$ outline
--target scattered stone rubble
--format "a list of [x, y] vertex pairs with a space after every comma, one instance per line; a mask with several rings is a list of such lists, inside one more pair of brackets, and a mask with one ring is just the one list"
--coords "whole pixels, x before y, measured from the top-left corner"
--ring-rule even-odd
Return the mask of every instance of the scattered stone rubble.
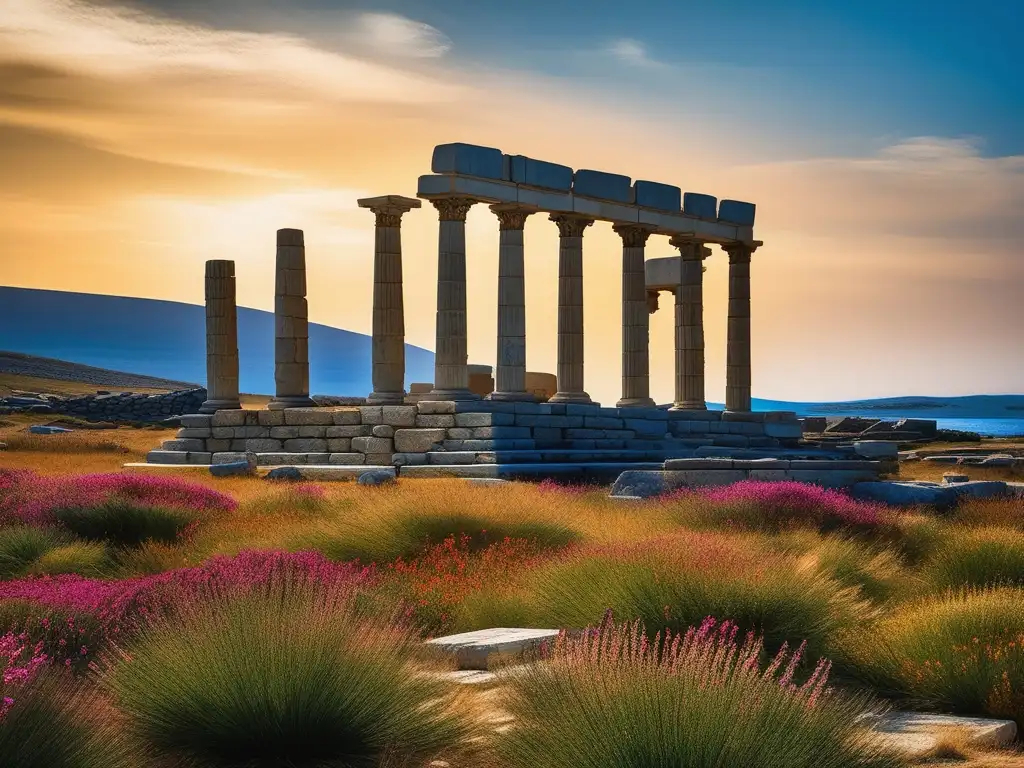
[[128, 422], [157, 423], [174, 416], [197, 413], [206, 398], [206, 389], [196, 388], [163, 394], [107, 393], [70, 397], [50, 395], [20, 396], [0, 398], [0, 415], [20, 412], [67, 415], [94, 422]]

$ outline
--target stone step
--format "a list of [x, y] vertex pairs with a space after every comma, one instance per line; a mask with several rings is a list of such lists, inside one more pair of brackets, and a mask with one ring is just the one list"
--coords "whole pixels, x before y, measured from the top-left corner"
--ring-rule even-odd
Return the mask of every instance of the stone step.
[[902, 711], [892, 711], [881, 715], [863, 719], [879, 740], [898, 751], [911, 756], [920, 756], [935, 748], [942, 738], [956, 732], [962, 733], [968, 745], [980, 748], [998, 748], [1005, 747], [1012, 743], [1016, 736], [1017, 729], [1014, 721]]
[[401, 468], [399, 478], [444, 478], [448, 477], [520, 479], [533, 480], [540, 478], [557, 478], [566, 482], [597, 481], [611, 483], [623, 472], [630, 470], [661, 470], [661, 462], [570, 462], [568, 463], [429, 465], [409, 465]]
[[553, 642], [559, 634], [558, 629], [519, 628], [493, 628], [436, 638], [426, 642], [426, 646], [454, 657], [459, 670], [487, 670], [496, 664], [533, 655], [539, 652], [544, 644]]
[[655, 450], [602, 449], [585, 450], [574, 449], [544, 450], [528, 451], [524, 450], [471, 452], [430, 452], [426, 455], [429, 464], [526, 464], [545, 463], [658, 462], [665, 460], [667, 451]]

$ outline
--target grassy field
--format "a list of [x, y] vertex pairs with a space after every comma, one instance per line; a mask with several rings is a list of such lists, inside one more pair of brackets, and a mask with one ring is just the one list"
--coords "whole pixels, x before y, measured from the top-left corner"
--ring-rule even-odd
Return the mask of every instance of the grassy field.
[[[119, 472], [173, 433], [157, 429], [84, 430], [60, 436], [28, 436], [24, 427], [43, 418], [0, 416], [0, 546], [0, 653], [8, 660], [0, 706], [0, 764], [35, 766], [428, 766], [626, 766], [674, 765], [899, 766], [909, 762], [864, 742], [853, 718], [862, 711], [888, 706], [1013, 719], [1024, 725], [1024, 512], [1018, 501], [974, 502], [946, 516], [868, 506], [806, 486], [756, 484], [623, 504], [606, 499], [606, 490], [519, 483], [499, 488], [476, 487], [459, 480], [423, 480], [374, 489], [348, 484], [274, 484], [258, 478], [215, 478], [194, 469], [156, 475]], [[544, 666], [488, 686], [453, 686], [428, 673], [451, 668], [418, 645], [426, 637], [497, 626], [592, 628], [554, 643]], [[1024, 766], [1020, 755], [979, 753], [951, 737], [928, 761], [975, 766]], [[905, 464], [904, 475], [937, 480], [950, 466]], [[976, 479], [1013, 479], [1007, 469], [964, 469]]]

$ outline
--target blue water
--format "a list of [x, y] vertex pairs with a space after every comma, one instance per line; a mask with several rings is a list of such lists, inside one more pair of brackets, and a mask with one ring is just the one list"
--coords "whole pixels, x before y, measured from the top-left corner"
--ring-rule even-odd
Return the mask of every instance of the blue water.
[[1024, 419], [977, 418], [973, 419], [965, 418], [941, 419], [936, 420], [939, 428], [975, 432], [985, 436], [1003, 437], [1010, 436], [1024, 436]]

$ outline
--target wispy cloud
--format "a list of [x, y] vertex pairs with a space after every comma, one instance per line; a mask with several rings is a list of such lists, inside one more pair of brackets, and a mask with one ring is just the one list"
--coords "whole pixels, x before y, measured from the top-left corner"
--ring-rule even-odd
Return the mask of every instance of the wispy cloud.
[[667, 63], [657, 60], [651, 56], [646, 45], [641, 41], [631, 38], [619, 38], [611, 42], [606, 51], [621, 62], [636, 67], [654, 69], [664, 69], [670, 67]]
[[359, 18], [359, 29], [366, 42], [375, 49], [383, 53], [420, 58], [434, 58], [444, 56], [452, 47], [452, 41], [438, 29], [428, 24], [416, 21], [396, 14], [384, 13], [364, 13]]

